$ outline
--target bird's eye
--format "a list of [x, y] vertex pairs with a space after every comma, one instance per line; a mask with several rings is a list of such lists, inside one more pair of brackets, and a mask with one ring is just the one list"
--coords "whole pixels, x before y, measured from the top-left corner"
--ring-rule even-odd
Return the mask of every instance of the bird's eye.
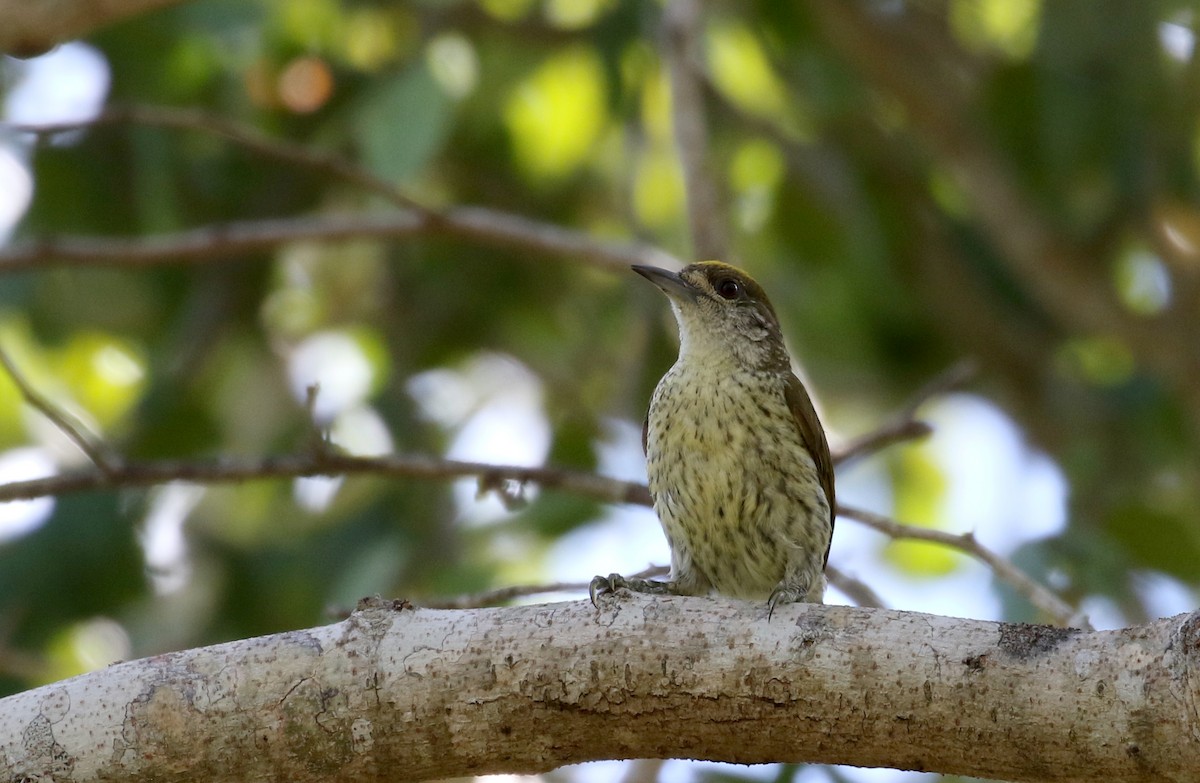
[[732, 300], [737, 298], [741, 292], [742, 288], [738, 281], [730, 278], [726, 278], [717, 284], [716, 291], [721, 297], [727, 300]]

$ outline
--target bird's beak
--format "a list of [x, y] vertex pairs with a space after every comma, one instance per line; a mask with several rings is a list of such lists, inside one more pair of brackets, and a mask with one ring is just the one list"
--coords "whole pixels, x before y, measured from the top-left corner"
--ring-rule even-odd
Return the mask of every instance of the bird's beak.
[[632, 269], [658, 287], [671, 299], [680, 299], [688, 301], [692, 301], [696, 299], [699, 293], [697, 289], [683, 279], [676, 273], [660, 268], [642, 265], [632, 265]]

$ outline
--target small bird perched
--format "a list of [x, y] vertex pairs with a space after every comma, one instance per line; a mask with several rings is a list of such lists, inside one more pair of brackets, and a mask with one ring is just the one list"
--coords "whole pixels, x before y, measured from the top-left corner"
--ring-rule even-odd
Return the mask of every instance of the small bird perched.
[[624, 587], [637, 592], [683, 595], [720, 594], [736, 598], [767, 601], [770, 614], [778, 605], [798, 601], [821, 603], [826, 583], [824, 572], [832, 535], [835, 503], [833, 466], [826, 437], [808, 393], [792, 371], [776, 313], [761, 287], [744, 271], [718, 261], [689, 264], [679, 274], [646, 265], [632, 268], [667, 294], [679, 327], [680, 355], [654, 391], [643, 429], [643, 448], [647, 458], [650, 494], [671, 550], [671, 576], [668, 582], [624, 578], [618, 574], [592, 579], [590, 593], [594, 604], [598, 595]]

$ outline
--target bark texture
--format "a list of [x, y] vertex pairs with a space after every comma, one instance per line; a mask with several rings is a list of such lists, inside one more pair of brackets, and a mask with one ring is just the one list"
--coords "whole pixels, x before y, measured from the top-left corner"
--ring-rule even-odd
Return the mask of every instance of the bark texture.
[[713, 599], [616, 595], [596, 609], [584, 602], [463, 611], [424, 610], [376, 600], [342, 623], [128, 662], [0, 700], [0, 771], [5, 779], [166, 781], [276, 779], [336, 781], [429, 779], [492, 772], [533, 772], [584, 760], [683, 756], [741, 762], [808, 761], [940, 771], [1022, 781], [1193, 781], [1200, 766], [1200, 612], [1117, 631], [1099, 632], [956, 619], [915, 613], [810, 605], [782, 606], [769, 623], [760, 605]]

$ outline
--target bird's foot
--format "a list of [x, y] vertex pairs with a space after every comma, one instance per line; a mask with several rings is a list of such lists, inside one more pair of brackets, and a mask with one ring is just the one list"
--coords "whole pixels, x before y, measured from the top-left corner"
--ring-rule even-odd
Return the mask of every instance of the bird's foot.
[[613, 593], [622, 588], [639, 593], [659, 595], [670, 595], [677, 594], [674, 582], [662, 582], [644, 579], [632, 578], [626, 578], [619, 574], [614, 573], [607, 576], [597, 576], [592, 579], [589, 588], [589, 596], [594, 606], [598, 606], [597, 601], [600, 596]]
[[823, 583], [821, 589], [815, 590], [810, 585], [781, 582], [772, 592], [767, 601], [768, 621], [770, 620], [776, 607], [797, 602], [822, 603], [823, 593]]

